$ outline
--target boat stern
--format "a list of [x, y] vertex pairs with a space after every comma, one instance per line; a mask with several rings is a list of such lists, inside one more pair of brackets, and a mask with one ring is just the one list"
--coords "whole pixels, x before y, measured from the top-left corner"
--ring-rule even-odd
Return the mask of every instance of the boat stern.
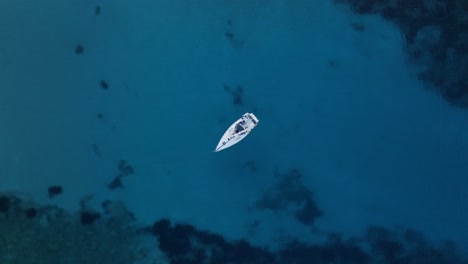
[[253, 113], [247, 113], [243, 115], [248, 118], [252, 121], [255, 126], [258, 124], [259, 120]]

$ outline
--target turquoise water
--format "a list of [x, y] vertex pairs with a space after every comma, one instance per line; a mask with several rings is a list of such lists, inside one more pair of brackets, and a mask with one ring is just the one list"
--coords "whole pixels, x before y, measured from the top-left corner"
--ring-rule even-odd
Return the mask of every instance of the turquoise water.
[[[462, 252], [468, 250], [468, 110], [449, 103], [417, 78], [417, 67], [408, 63], [405, 53], [405, 41], [400, 28], [376, 15], [360, 15], [330, 1], [153, 1], [48, 1], [44, 2], [23, 1], [0, 4], [0, 118], [2, 125], [0, 140], [0, 191], [44, 206], [56, 205], [70, 212], [83, 211], [83, 198], [87, 207], [102, 213], [101, 203], [106, 200], [121, 201], [133, 214], [139, 226], [148, 226], [163, 218], [218, 234], [228, 241], [246, 239], [253, 247], [265, 247], [274, 252], [289, 242], [297, 240], [310, 245], [324, 243], [330, 234], [339, 233], [345, 238], [362, 237], [370, 225], [392, 230], [414, 229], [436, 246], [440, 240], [452, 240]], [[260, 120], [258, 127], [242, 142], [219, 153], [212, 152], [225, 130], [245, 112], [253, 112]], [[119, 178], [123, 188], [108, 188], [108, 184], [123, 172], [117, 167], [122, 159], [135, 171]], [[51, 199], [46, 190], [53, 185], [63, 186], [63, 192]], [[303, 208], [304, 204], [313, 208], [308, 211]], [[307, 221], [297, 215], [307, 214]]]

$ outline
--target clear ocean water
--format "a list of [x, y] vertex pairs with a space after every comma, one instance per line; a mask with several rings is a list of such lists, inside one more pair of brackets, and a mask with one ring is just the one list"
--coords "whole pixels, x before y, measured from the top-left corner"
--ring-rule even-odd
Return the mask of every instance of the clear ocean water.
[[[432, 63], [418, 64], [408, 58], [408, 38], [401, 25], [376, 13], [358, 13], [348, 4], [325, 0], [295, 1], [185, 1], [163, 0], [41, 1], [20, 0], [0, 2], [0, 263], [467, 263], [468, 241], [468, 107], [452, 102], [429, 83], [418, 77], [421, 69]], [[252, 112], [260, 119], [259, 124], [244, 140], [230, 148], [214, 153], [214, 148], [227, 128], [245, 112]]]

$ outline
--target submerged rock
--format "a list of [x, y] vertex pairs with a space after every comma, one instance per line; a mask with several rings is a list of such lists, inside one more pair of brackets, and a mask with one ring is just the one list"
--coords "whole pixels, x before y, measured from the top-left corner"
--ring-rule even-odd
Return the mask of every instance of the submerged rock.
[[101, 217], [99, 213], [93, 212], [85, 211], [81, 213], [81, 217], [80, 217], [82, 225], [89, 225], [93, 223], [98, 219]]
[[10, 198], [6, 196], [0, 196], [0, 213], [5, 213], [9, 210], [11, 205]]
[[101, 14], [101, 6], [100, 5], [96, 5], [94, 9], [94, 14], [97, 16]]
[[124, 188], [122, 182], [122, 177], [120, 174], [116, 176], [108, 185], [108, 189], [110, 190], [114, 190], [118, 188], [122, 188], [122, 189]]
[[223, 87], [225, 91], [230, 93], [232, 97], [233, 103], [235, 106], [239, 106], [243, 104], [243, 98], [244, 88], [242, 85], [238, 85], [235, 89], [233, 89], [229, 86], [227, 84], [223, 84]]
[[49, 198], [53, 198], [58, 195], [60, 195], [63, 191], [63, 190], [62, 186], [55, 185], [53, 186], [48, 187], [48, 194]]
[[75, 48], [75, 54], [79, 55], [84, 53], [84, 47], [80, 44], [78, 44]]
[[108, 82], [104, 81], [106, 80], [101, 80], [100, 82], [100, 86], [102, 89], [107, 90], [109, 89], [109, 85]]
[[122, 178], [126, 176], [133, 175], [135, 172], [134, 167], [130, 165], [124, 160], [120, 160], [118, 163], [117, 167], [119, 172], [118, 173], [114, 178], [108, 185], [108, 189], [110, 190], [114, 190], [118, 188], [124, 188], [122, 182]]
[[30, 208], [25, 211], [25, 215], [29, 218], [33, 218], [37, 216], [37, 210], [34, 208]]

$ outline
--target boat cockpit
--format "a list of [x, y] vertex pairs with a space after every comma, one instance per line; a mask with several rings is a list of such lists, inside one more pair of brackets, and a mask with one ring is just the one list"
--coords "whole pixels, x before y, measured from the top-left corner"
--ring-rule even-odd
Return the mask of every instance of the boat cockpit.
[[244, 130], [245, 128], [239, 123], [238, 123], [235, 128], [235, 133], [238, 133]]

